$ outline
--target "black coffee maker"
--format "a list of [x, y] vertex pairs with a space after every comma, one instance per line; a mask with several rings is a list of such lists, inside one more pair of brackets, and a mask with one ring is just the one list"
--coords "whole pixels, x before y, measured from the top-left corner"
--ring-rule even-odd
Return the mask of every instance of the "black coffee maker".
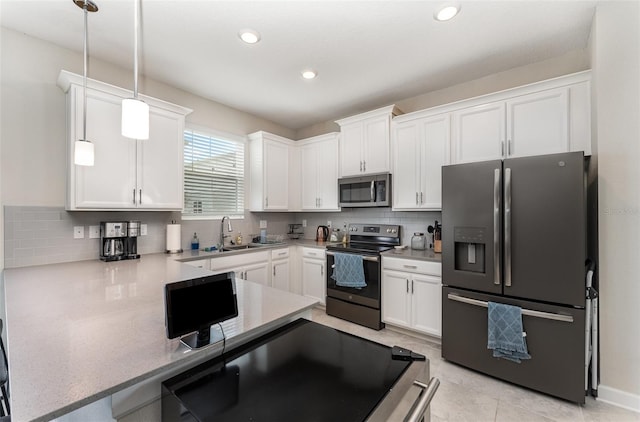
[[129, 221], [127, 225], [127, 237], [125, 240], [124, 250], [125, 254], [125, 259], [139, 259], [140, 257], [137, 251], [137, 239], [140, 235], [141, 225], [140, 221]]

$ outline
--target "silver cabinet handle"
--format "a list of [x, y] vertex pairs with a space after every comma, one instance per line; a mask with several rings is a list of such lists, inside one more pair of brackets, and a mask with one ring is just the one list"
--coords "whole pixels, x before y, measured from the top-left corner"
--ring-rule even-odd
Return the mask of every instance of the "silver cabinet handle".
[[141, 206], [142, 202], [142, 189], [139, 189], [139, 203]]
[[510, 140], [508, 140], [507, 147], [507, 156], [511, 156], [512, 154], [512, 141]]
[[276, 276], [276, 268], [274, 265], [273, 270], [273, 276]]
[[324, 275], [324, 265], [321, 265], [320, 270], [321, 268], [321, 275]]
[[433, 377], [427, 385], [418, 381], [414, 381], [414, 385], [416, 385], [424, 389], [424, 391], [419, 397], [418, 403], [413, 407], [413, 411], [409, 414], [405, 420], [408, 422], [417, 422], [423, 420], [424, 415], [426, 411], [429, 407], [430, 403], [434, 396], [440, 384], [439, 379]]
[[414, 294], [414, 280], [412, 280], [411, 283], [411, 294]]
[[501, 157], [504, 157], [505, 155], [505, 142], [503, 141], [501, 141]]
[[366, 171], [366, 161], [367, 160], [363, 161], [363, 171], [367, 172]]
[[415, 265], [408, 265], [404, 264], [403, 266], [404, 268], [413, 269], [417, 269], [417, 266]]
[[265, 197], [265, 207], [268, 207], [268, 197]]
[[284, 255], [288, 252], [281, 252], [277, 254], [280, 256]]
[[360, 161], [360, 172], [364, 171], [363, 170], [363, 163], [364, 162]]
[[505, 261], [504, 276], [504, 285], [509, 288], [512, 284], [511, 273], [511, 241], [512, 243], [511, 234], [511, 168], [505, 168], [505, 190], [504, 221], [504, 228], [505, 232], [504, 241], [504, 257]]
[[423, 196], [423, 192], [420, 192], [420, 204], [423, 204], [424, 203]]
[[136, 204], [136, 200], [135, 189], [135, 187], [132, 192], [133, 196], [133, 203], [134, 205]]
[[500, 285], [501, 281], [500, 273], [501, 269], [500, 254], [500, 218], [501, 196], [501, 173], [500, 169], [494, 169], [494, 191], [493, 214], [494, 237], [493, 242], [493, 249], [494, 281], [494, 285]]
[[416, 204], [417, 206], [419, 204], [418, 199], [418, 192], [416, 192], [416, 202], [415, 200]]
[[409, 281], [410, 280], [406, 279], [406, 292], [409, 293]]
[[[524, 315], [540, 318], [554, 320], [564, 322], [573, 323], [574, 321], [573, 316], [569, 315], [539, 311], [532, 310], [530, 309], [522, 308], [521, 314]], [[455, 294], [449, 293], [447, 297], [450, 300], [486, 308], [488, 307], [488, 302], [457, 295]]]

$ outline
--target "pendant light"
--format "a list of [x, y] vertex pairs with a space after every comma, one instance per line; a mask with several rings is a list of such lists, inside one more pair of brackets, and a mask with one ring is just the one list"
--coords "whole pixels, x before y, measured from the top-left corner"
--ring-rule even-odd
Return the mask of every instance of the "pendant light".
[[122, 102], [122, 122], [121, 131], [123, 136], [134, 139], [139, 139], [144, 140], [149, 138], [149, 106], [144, 102], [138, 98], [138, 45], [139, 23], [139, 0], [134, 0], [135, 5], [134, 10], [134, 85], [133, 98], [124, 99]]
[[83, 9], [84, 13], [84, 60], [83, 83], [83, 135], [82, 139], [76, 140], [74, 144], [74, 162], [76, 165], [89, 166], [94, 166], [94, 145], [88, 140], [86, 135], [87, 95], [87, 77], [88, 59], [87, 48], [88, 26], [88, 12], [94, 12], [98, 11], [97, 5], [90, 0], [73, 0], [75, 4]]

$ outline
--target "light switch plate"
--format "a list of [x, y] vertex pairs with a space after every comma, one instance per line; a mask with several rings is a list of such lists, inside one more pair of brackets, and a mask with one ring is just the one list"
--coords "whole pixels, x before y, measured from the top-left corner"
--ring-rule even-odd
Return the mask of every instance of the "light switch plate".
[[84, 226], [74, 226], [74, 239], [83, 239], [84, 237]]
[[89, 226], [89, 238], [93, 239], [94, 238], [99, 238], [100, 236], [100, 226], [94, 225], [96, 226], [91, 225], [93, 226]]
[[266, 229], [267, 227], [267, 220], [260, 220], [259, 224], [259, 228], [262, 229]]
[[141, 236], [146, 236], [147, 234], [147, 224], [141, 224]]

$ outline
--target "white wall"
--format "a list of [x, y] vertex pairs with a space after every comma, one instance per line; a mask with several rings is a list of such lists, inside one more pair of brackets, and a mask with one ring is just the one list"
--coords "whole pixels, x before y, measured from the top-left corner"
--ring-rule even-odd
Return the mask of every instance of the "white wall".
[[[491, 93], [589, 69], [589, 49], [581, 49], [569, 52], [561, 56], [532, 64], [511, 69], [439, 90], [421, 94], [405, 99], [398, 99], [395, 103], [402, 112], [407, 113]], [[301, 139], [333, 131], [339, 131], [339, 126], [332, 121], [319, 123], [297, 131], [295, 139]], [[336, 119], [341, 118], [348, 116], [337, 116]]]
[[618, 403], [640, 411], [640, 296], [640, 167], [640, 3], [636, 1], [610, 1], [599, 3], [595, 16], [591, 43], [595, 99], [597, 103], [596, 113], [599, 202], [599, 252], [600, 299], [601, 379], [600, 398]]
[[[55, 82], [61, 69], [82, 74], [82, 55], [2, 27], [1, 38], [1, 73], [2, 77], [0, 135], [2, 151], [1, 160], [1, 188], [3, 205], [17, 205], [64, 206], [65, 190], [66, 143], [65, 138], [65, 95]], [[139, 89], [141, 93], [193, 109], [193, 113], [187, 117], [187, 122], [238, 135], [244, 135], [259, 130], [264, 130], [287, 137], [293, 137], [296, 132], [271, 122], [151, 80], [141, 79]], [[89, 77], [130, 89], [133, 83], [133, 72], [90, 58]]]

